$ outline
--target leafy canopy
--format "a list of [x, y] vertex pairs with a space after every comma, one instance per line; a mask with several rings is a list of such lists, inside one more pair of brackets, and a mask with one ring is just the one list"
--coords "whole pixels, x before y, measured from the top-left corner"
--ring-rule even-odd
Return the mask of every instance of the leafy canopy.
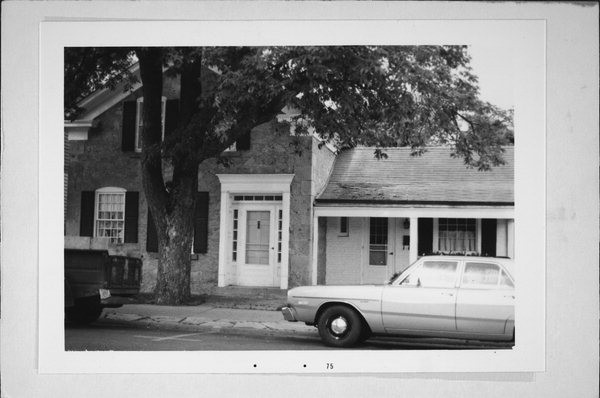
[[[455, 155], [463, 158], [466, 164], [483, 170], [502, 163], [502, 146], [513, 144], [512, 114], [478, 98], [477, 78], [470, 67], [467, 46], [297, 46], [293, 47], [232, 47], [164, 48], [161, 52], [166, 73], [177, 74], [191, 65], [201, 69], [199, 91], [196, 96], [196, 114], [187, 126], [181, 126], [169, 141], [164, 144], [163, 155], [173, 157], [185, 154], [204, 158], [217, 156], [249, 128], [273, 118], [286, 106], [295, 111], [292, 121], [298, 133], [314, 131], [326, 142], [331, 142], [342, 149], [361, 145], [377, 147], [376, 156], [385, 157], [385, 147], [410, 146], [419, 154], [427, 145], [451, 145]], [[66, 50], [66, 85], [74, 85], [73, 90], [65, 90], [65, 110], [70, 110], [77, 99], [101, 86], [114, 86], [115, 82], [131, 79], [127, 69], [136, 59], [136, 49], [79, 49]]]

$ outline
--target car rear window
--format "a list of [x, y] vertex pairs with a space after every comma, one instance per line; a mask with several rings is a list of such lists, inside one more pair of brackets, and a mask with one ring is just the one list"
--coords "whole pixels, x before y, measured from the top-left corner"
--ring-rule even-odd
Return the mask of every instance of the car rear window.
[[465, 269], [463, 275], [461, 285], [468, 287], [482, 287], [505, 286], [512, 286], [512, 283], [508, 277], [504, 273], [497, 264], [490, 263], [468, 262], [465, 265]]

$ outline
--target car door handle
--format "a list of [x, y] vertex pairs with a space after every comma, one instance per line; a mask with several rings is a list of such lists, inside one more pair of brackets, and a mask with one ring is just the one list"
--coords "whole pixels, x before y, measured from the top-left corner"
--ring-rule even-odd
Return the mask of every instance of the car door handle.
[[440, 294], [450, 296], [452, 296], [450, 297], [454, 296], [454, 293], [448, 292], [443, 292]]
[[505, 295], [504, 298], [510, 298], [514, 299], [516, 297], [513, 295]]

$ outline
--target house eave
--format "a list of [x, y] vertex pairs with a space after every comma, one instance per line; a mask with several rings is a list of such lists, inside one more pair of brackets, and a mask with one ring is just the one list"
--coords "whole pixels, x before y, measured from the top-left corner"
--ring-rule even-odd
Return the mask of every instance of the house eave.
[[67, 139], [71, 141], [79, 141], [88, 139], [88, 134], [89, 130], [93, 125], [93, 120], [77, 120], [73, 121], [64, 121], [64, 130], [67, 134]]
[[415, 200], [363, 199], [329, 199], [317, 198], [315, 201], [315, 206], [327, 207], [334, 206], [367, 206], [380, 207], [384, 206], [415, 207], [437, 207], [441, 206], [448, 207], [514, 207], [514, 202], [498, 201], [431, 201]]

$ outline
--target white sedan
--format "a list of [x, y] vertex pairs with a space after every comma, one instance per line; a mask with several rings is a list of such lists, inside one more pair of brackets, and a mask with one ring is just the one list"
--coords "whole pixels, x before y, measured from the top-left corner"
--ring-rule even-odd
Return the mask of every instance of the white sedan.
[[324, 343], [336, 347], [348, 347], [367, 339], [373, 334], [403, 335], [501, 341], [514, 341], [514, 303], [515, 297], [513, 271], [514, 263], [511, 259], [467, 256], [426, 256], [421, 258], [400, 274], [392, 278], [387, 285], [327, 286], [305, 286], [289, 289], [287, 306], [282, 308], [283, 317], [289, 321], [300, 321], [316, 326]]

